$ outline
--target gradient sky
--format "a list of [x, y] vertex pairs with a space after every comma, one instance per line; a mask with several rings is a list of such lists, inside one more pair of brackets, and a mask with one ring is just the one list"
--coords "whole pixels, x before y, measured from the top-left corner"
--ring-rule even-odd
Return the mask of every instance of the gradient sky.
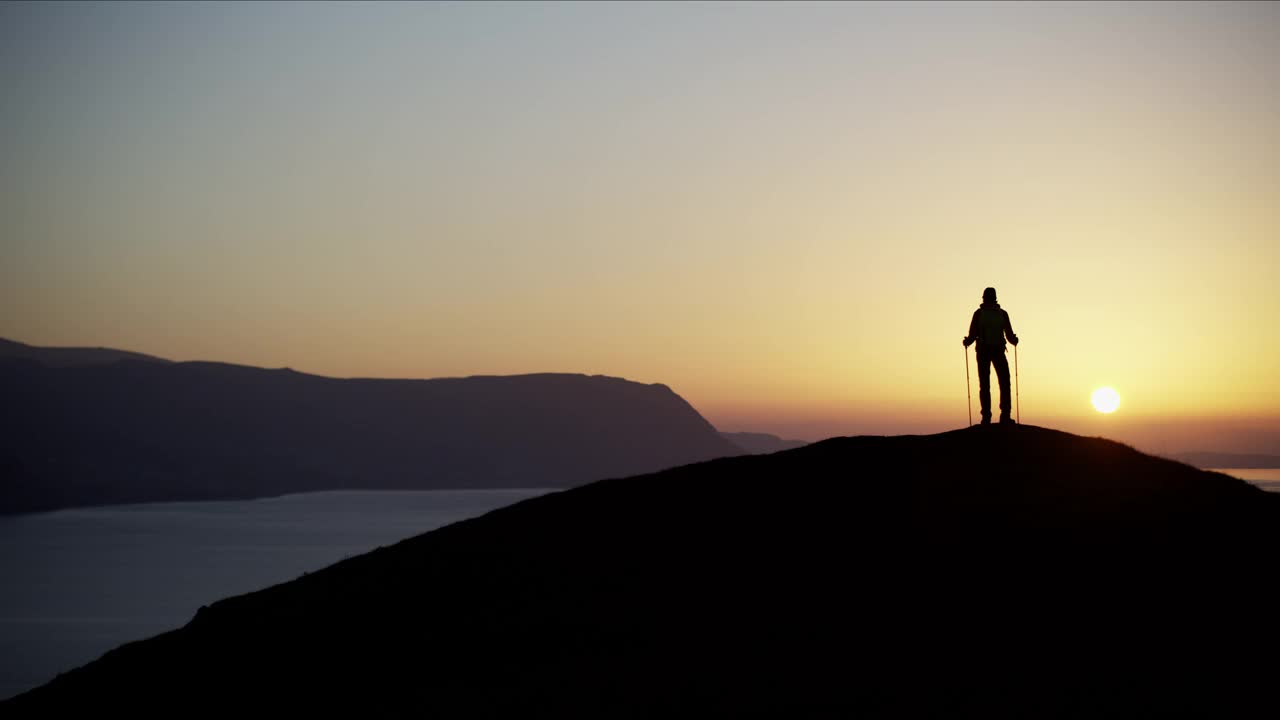
[[[108, 345], [180, 359], [212, 359], [340, 376], [422, 377], [548, 371], [599, 373], [671, 385], [721, 429], [771, 431], [790, 436], [937, 431], [965, 424], [961, 337], [986, 285], [995, 285], [1019, 335], [1021, 406], [1028, 422], [1126, 439], [1153, 450], [1224, 449], [1280, 452], [1280, 12], [1276, 4], [319, 4], [5, 4], [0, 12], [0, 336], [39, 345]], [[1088, 395], [1104, 383], [1119, 390], [1123, 404], [1113, 417], [1092, 412]]]

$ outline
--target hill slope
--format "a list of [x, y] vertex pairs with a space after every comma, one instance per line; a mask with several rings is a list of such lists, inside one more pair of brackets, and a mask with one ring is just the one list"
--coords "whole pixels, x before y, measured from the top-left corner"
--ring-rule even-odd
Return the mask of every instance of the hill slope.
[[155, 717], [192, 706], [209, 715], [326, 712], [394, 716], [556, 716], [627, 717], [677, 714], [1033, 717], [1244, 716], [1268, 697], [1277, 661], [1240, 655], [1239, 645], [1268, 649], [1278, 635], [1270, 618], [1249, 612], [1270, 580], [1280, 500], [1237, 480], [1148, 456], [1116, 443], [1031, 427], [962, 430], [933, 436], [841, 438], [767, 456], [728, 458], [547, 495], [384, 548], [279, 586], [213, 604], [182, 629], [127, 646], [0, 707], [16, 717], [119, 710]]
[[0, 361], [0, 514], [80, 505], [167, 500], [245, 498], [324, 489], [393, 489], [566, 487], [606, 477], [647, 472], [701, 460], [741, 453], [681, 398], [664, 385], [645, 385], [610, 377], [555, 374], [425, 380], [340, 380], [292, 372], [203, 362], [157, 363], [128, 361], [78, 367], [49, 367], [26, 359]]

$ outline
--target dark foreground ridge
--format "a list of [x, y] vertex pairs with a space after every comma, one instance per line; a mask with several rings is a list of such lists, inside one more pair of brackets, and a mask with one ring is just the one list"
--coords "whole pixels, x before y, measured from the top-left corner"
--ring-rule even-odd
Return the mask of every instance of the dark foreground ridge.
[[836, 715], [866, 717], [1038, 717], [1247, 716], [1274, 705], [1276, 623], [1262, 591], [1272, 581], [1280, 500], [1236, 479], [1142, 454], [1121, 444], [1032, 427], [991, 427], [926, 436], [841, 438], [771, 455], [727, 458], [547, 495], [384, 548], [278, 586], [213, 604], [182, 629], [120, 648], [0, 707], [11, 716], [71, 716], [72, 711], [170, 717], [176, 710], [219, 716], [322, 713], [361, 716], [504, 716]]
[[334, 379], [295, 372], [206, 362], [143, 361], [91, 353], [84, 364], [66, 366], [68, 355], [22, 345], [33, 352], [8, 356], [0, 353], [0, 514], [115, 503], [266, 497], [288, 493], [340, 489], [427, 489], [568, 487], [608, 477], [636, 474], [741, 453], [672, 389], [601, 376], [546, 374], [419, 380]]

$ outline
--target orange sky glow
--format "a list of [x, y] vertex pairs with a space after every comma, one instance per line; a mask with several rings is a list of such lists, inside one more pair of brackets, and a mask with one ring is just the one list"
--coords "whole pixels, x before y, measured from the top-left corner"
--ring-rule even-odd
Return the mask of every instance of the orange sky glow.
[[[0, 9], [0, 153], [0, 336], [37, 345], [106, 345], [180, 359], [212, 359], [340, 376], [425, 377], [554, 371], [596, 373], [670, 385], [719, 427], [814, 439], [837, 434], [941, 431], [966, 423], [962, 336], [986, 286], [995, 286], [1018, 334], [1020, 403], [1027, 422], [1127, 440], [1152, 451], [1208, 449], [1280, 453], [1280, 9], [1271, 4], [390, 4], [374, 5], [7, 5]], [[1089, 394], [1107, 384], [1124, 399], [1112, 416], [1093, 411]]]

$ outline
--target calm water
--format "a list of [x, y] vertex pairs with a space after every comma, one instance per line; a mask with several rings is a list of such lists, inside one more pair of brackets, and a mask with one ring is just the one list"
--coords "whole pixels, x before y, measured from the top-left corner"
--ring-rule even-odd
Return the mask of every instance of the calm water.
[[1213, 469], [1213, 471], [1223, 473], [1249, 482], [1271, 492], [1280, 492], [1280, 468], [1272, 468], [1254, 469], [1225, 468], [1221, 469]]
[[[286, 581], [353, 555], [547, 492], [543, 489], [415, 492], [326, 492], [251, 501], [153, 504], [72, 510], [0, 519], [0, 675], [0, 699], [33, 688], [126, 642], [148, 637], [186, 624], [201, 605]], [[1280, 469], [1220, 469], [1269, 490], [1280, 492]]]
[[153, 504], [70, 510], [0, 519], [0, 699], [47, 682], [58, 673], [91, 661], [118, 645], [185, 625], [199, 607], [221, 598], [264, 588], [384, 545], [547, 492], [543, 489], [409, 492], [325, 492], [250, 501]]

